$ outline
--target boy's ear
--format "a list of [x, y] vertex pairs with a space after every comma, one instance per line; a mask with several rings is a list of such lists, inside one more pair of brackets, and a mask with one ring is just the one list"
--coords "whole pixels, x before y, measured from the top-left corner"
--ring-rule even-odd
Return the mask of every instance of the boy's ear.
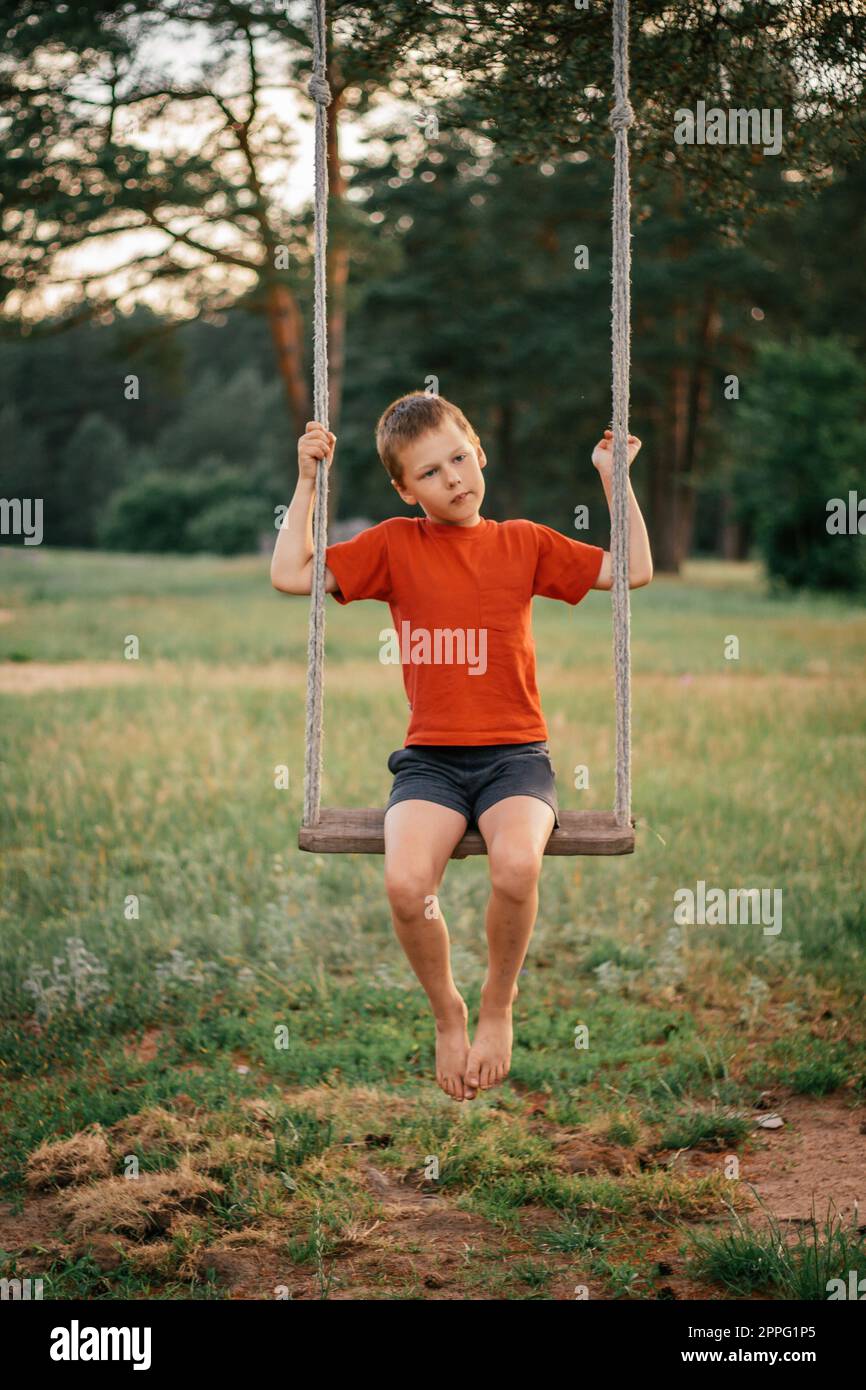
[[404, 495], [405, 489], [401, 488], [395, 479], [391, 477], [391, 484], [398, 493], [403, 501], [407, 503], [407, 505], [415, 505], [415, 501], [414, 497], [410, 502]]

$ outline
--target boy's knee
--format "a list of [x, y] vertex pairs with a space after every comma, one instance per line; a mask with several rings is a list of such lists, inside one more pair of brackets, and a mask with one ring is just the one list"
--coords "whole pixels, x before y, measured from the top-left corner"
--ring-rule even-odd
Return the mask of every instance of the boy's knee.
[[436, 908], [436, 886], [431, 873], [422, 873], [401, 869], [386, 870], [385, 879], [386, 892], [393, 910], [399, 917], [413, 918], [422, 915], [434, 915]]
[[541, 870], [541, 858], [530, 850], [516, 849], [490, 855], [490, 879], [492, 888], [499, 894], [521, 901], [532, 894], [537, 885]]

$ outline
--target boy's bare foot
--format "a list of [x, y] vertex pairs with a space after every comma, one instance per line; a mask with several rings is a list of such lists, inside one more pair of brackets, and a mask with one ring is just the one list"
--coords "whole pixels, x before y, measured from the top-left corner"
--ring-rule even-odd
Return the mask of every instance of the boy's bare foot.
[[436, 1018], [436, 1078], [441, 1088], [457, 1102], [473, 1096], [465, 1096], [464, 1077], [470, 1046], [468, 1031], [468, 1010], [464, 1000], [458, 995], [451, 1012], [441, 1018]]
[[[501, 1083], [509, 1072], [513, 1039], [512, 1016], [512, 1004], [504, 1006], [494, 1006], [485, 1002], [483, 989], [477, 1030], [471, 1046], [465, 1072], [465, 1094], [467, 1099], [473, 1099], [479, 1090], [488, 1089]], [[515, 985], [512, 996], [512, 1003], [519, 992]]]

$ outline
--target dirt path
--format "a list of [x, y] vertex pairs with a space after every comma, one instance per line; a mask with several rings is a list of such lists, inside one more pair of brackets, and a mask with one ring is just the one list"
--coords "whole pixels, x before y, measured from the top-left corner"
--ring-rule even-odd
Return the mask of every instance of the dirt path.
[[[0, 661], [0, 694], [29, 695], [43, 692], [142, 684], [158, 686], [200, 684], [209, 688], [242, 686], [284, 690], [289, 684], [305, 684], [306, 668], [298, 663], [279, 662], [255, 663], [155, 660], [145, 661]], [[832, 673], [829, 669], [807, 673], [743, 673], [736, 678], [739, 686], [779, 691], [818, 687], [824, 682], [834, 681], [834, 690], [846, 685], [852, 690], [859, 689], [860, 674]], [[388, 668], [368, 660], [330, 661], [327, 681], [337, 689], [391, 689]], [[730, 692], [732, 685], [729, 673], [705, 674], [686, 678], [696, 693], [701, 690]], [[683, 683], [684, 677], [673, 674], [643, 673], [640, 686], [647, 691], [669, 692]], [[574, 678], [572, 669], [544, 661], [544, 685], [553, 691], [561, 684], [570, 689]], [[581, 683], [584, 690], [609, 687], [609, 678], [606, 672], [590, 671], [581, 675]]]

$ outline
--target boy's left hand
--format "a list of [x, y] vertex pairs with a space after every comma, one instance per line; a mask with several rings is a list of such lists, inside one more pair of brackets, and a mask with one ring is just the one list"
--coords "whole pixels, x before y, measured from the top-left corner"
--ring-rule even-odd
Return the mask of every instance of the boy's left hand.
[[[592, 464], [601, 472], [612, 472], [613, 466], [613, 430], [606, 429], [602, 438], [595, 447], [592, 456]], [[636, 435], [628, 434], [628, 462], [629, 468], [641, 447], [642, 442]]]

